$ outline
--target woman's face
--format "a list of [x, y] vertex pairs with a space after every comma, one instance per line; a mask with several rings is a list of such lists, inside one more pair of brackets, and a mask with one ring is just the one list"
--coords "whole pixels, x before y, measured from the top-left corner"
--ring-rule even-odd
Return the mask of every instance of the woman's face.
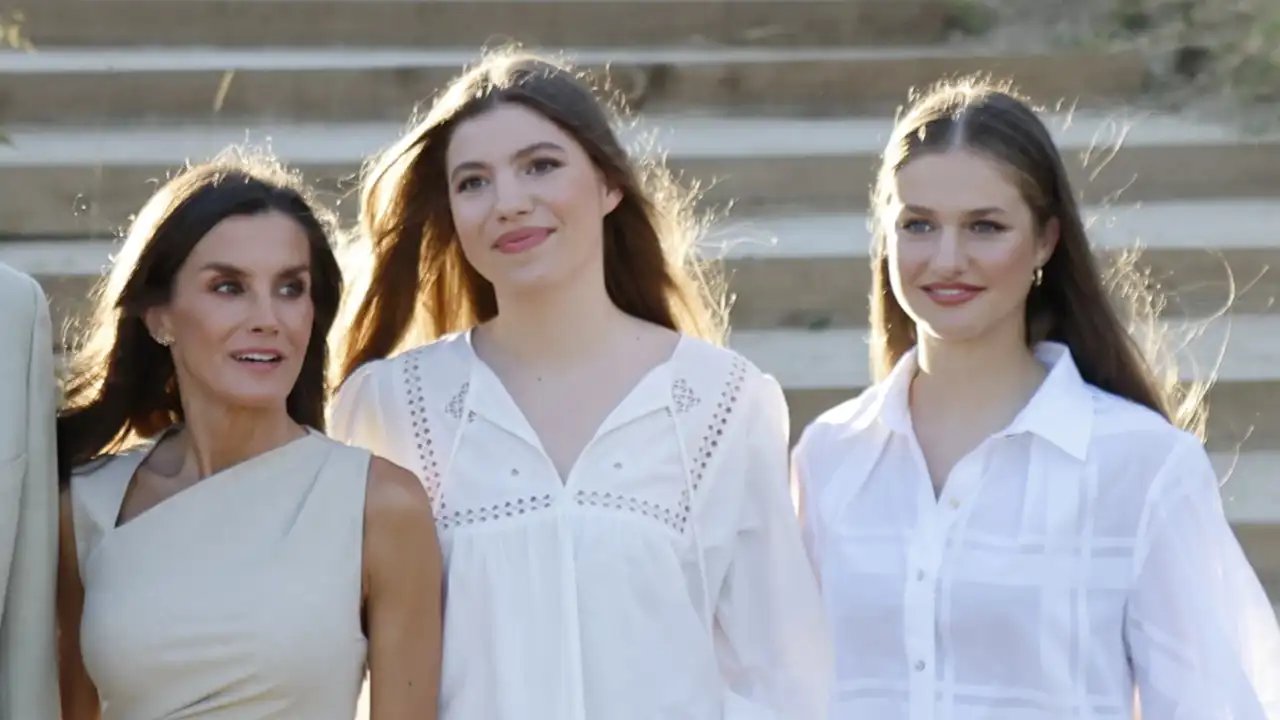
[[960, 150], [921, 156], [908, 162], [897, 174], [886, 222], [891, 286], [898, 302], [917, 325], [917, 337], [947, 342], [963, 342], [1007, 333], [1021, 337], [1025, 332], [1025, 305], [1036, 271], [1048, 261], [1057, 239], [1056, 222], [1041, 230], [1018, 187], [1005, 168], [980, 155]]
[[301, 224], [281, 212], [269, 212], [255, 215], [231, 216], [218, 224], [198, 242], [175, 276], [170, 303], [148, 313], [148, 325], [155, 338], [168, 339], [183, 402], [204, 402], [228, 408], [282, 409], [298, 378], [311, 337], [315, 311], [311, 295], [311, 254], [307, 236]]
[[568, 133], [542, 115], [522, 105], [509, 103], [462, 122], [454, 130], [445, 155], [451, 212], [462, 251], [475, 270], [493, 284], [499, 298], [566, 282], [584, 273], [603, 273], [603, 219], [619, 204], [620, 193], [607, 187], [602, 174], [580, 144]]

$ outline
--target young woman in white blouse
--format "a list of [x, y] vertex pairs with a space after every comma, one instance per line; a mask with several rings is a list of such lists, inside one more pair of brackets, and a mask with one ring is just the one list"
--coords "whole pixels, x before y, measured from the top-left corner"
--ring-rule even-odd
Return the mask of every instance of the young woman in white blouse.
[[363, 192], [362, 236], [371, 243], [372, 267], [344, 344], [342, 386], [331, 411], [334, 436], [376, 451], [415, 471], [431, 493], [446, 566], [447, 603], [441, 717], [499, 720], [643, 720], [685, 718], [823, 719], [829, 691], [829, 638], [787, 487], [787, 411], [779, 385], [738, 355], [716, 345], [722, 334], [713, 297], [692, 259], [693, 226], [656, 170], [645, 175], [632, 165], [612, 130], [606, 108], [572, 70], [534, 57], [505, 51], [487, 57], [445, 91], [424, 120], [372, 164]]
[[1274, 613], [1224, 518], [1214, 471], [1197, 436], [1177, 426], [1193, 426], [1197, 404], [1158, 379], [1108, 300], [1062, 161], [1045, 126], [1025, 104], [996, 88], [962, 82], [937, 88], [917, 101], [891, 134], [876, 194], [870, 353], [878, 382], [860, 396], [825, 413], [804, 431], [793, 456], [808, 550], [820, 579], [836, 645], [837, 681], [832, 718], [889, 720], [1095, 720], [1132, 718], [1137, 707], [1147, 720], [1259, 720], [1280, 718], [1280, 641]]

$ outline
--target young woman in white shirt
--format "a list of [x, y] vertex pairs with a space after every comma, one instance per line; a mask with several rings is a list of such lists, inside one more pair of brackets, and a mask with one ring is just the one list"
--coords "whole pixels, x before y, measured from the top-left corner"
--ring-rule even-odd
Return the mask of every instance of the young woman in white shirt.
[[656, 167], [635, 167], [614, 134], [606, 108], [573, 70], [536, 57], [503, 51], [486, 57], [445, 91], [425, 118], [372, 164], [363, 189], [361, 229], [373, 261], [340, 357], [343, 383], [331, 409], [333, 434], [414, 469], [431, 494], [446, 565], [447, 603], [441, 717], [457, 720], [651, 720], [655, 718], [824, 718], [829, 689], [829, 638], [788, 491], [787, 407], [777, 382], [722, 346], [718, 303], [693, 255], [696, 225]]
[[1132, 718], [1138, 705], [1147, 719], [1258, 720], [1280, 718], [1280, 639], [1273, 610], [1224, 517], [1215, 474], [1196, 434], [1197, 401], [1156, 376], [1108, 298], [1061, 158], [1046, 127], [1024, 103], [992, 86], [963, 82], [939, 87], [917, 101], [892, 132], [875, 194], [870, 354], [877, 382], [860, 396], [825, 413], [804, 430], [793, 457], [807, 547], [819, 577], [836, 644], [837, 676], [832, 718], [885, 720], [1096, 720]]

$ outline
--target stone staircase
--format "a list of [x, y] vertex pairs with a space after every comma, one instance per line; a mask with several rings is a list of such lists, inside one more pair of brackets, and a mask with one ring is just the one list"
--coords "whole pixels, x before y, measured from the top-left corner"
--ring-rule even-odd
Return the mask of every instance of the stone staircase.
[[[1280, 284], [1268, 267], [1280, 260], [1280, 136], [1243, 138], [1229, 127], [1136, 111], [1145, 78], [1144, 58], [1135, 50], [1009, 53], [949, 40], [947, 0], [614, 0], [598, 2], [546, 0], [39, 0], [24, 9], [26, 31], [37, 53], [0, 52], [0, 122], [12, 144], [0, 147], [0, 259], [34, 274], [46, 285], [59, 323], [83, 311], [87, 290], [109, 257], [114, 236], [160, 178], [186, 158], [202, 158], [236, 141], [268, 145], [339, 201], [363, 157], [395, 138], [415, 103], [427, 98], [484, 44], [515, 38], [530, 46], [555, 46], [590, 66], [602, 68], [643, 113], [673, 165], [690, 177], [716, 182], [706, 197], [735, 206], [708, 251], [725, 253], [736, 299], [732, 344], [781, 379], [792, 405], [793, 434], [819, 411], [852, 395], [869, 381], [863, 333], [867, 310], [867, 190], [894, 111], [908, 90], [950, 74], [980, 70], [1010, 76], [1038, 102], [1064, 110], [1051, 120], [1094, 220], [1094, 241], [1107, 253], [1144, 243], [1154, 278], [1173, 294], [1167, 314], [1174, 325], [1205, 330], [1183, 350], [1189, 379], [1218, 368], [1211, 399], [1210, 450], [1225, 475], [1224, 498], [1239, 535], [1264, 580], [1280, 584], [1280, 318], [1273, 308]], [[1205, 322], [1230, 303], [1230, 315]]]

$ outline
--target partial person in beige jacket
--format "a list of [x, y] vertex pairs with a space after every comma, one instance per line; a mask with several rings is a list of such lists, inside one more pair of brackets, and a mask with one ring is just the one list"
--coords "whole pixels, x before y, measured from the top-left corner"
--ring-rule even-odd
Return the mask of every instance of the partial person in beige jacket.
[[0, 262], [0, 720], [32, 720], [58, 717], [55, 615], [55, 591], [58, 532], [58, 514], [54, 422], [57, 388], [53, 365], [51, 324], [47, 302], [37, 282]]

